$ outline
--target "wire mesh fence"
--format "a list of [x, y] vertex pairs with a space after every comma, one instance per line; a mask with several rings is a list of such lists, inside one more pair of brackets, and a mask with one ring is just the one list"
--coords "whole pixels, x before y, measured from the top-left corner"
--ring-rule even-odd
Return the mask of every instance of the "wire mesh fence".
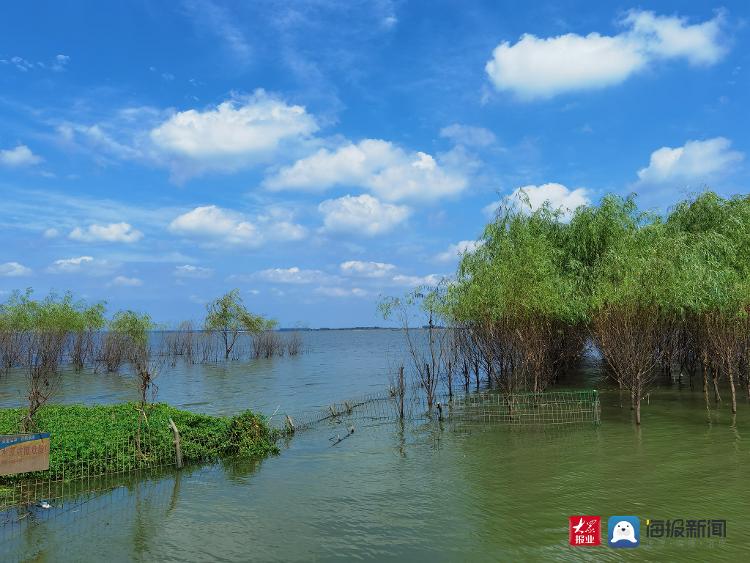
[[68, 436], [56, 434], [51, 435], [50, 458], [50, 470], [0, 478], [0, 511], [13, 506], [33, 504], [41, 500], [51, 502], [69, 497], [83, 491], [107, 490], [119, 485], [122, 476], [145, 470], [175, 466], [175, 448], [153, 432], [143, 431], [137, 436], [128, 436], [116, 443], [102, 443], [98, 447], [87, 450], [63, 450], [61, 444]]
[[[153, 416], [147, 423], [133, 425], [131, 417], [118, 442], [97, 440], [97, 432], [90, 433], [85, 440], [80, 440], [80, 428], [63, 426], [56, 420], [56, 432], [50, 432], [50, 466], [48, 470], [0, 478], [0, 560], [11, 560], [2, 556], [4, 547], [17, 554], [11, 547], [23, 536], [33, 533], [32, 524], [59, 518], [58, 527], [98, 510], [133, 500], [131, 492], [155, 480], [154, 476], [175, 477], [176, 453], [171, 430], [166, 422]], [[507, 395], [494, 391], [487, 391], [458, 394], [437, 393], [431, 403], [419, 388], [411, 388], [402, 397], [391, 391], [367, 394], [353, 400], [337, 402], [303, 412], [275, 414], [269, 422], [278, 429], [297, 432], [327, 423], [339, 424], [352, 421], [372, 421], [395, 422], [401, 419], [420, 423], [447, 423], [449, 429], [460, 430], [508, 425], [519, 428], [531, 426], [563, 428], [573, 425], [598, 424], [600, 420], [599, 396], [596, 391], [561, 391]], [[211, 450], [210, 444], [200, 444], [201, 436], [191, 436], [185, 447]], [[193, 453], [192, 461], [200, 459]]]
[[422, 393], [415, 389], [404, 394], [403, 399], [392, 391], [368, 394], [355, 399], [335, 403], [313, 410], [295, 414], [284, 414], [272, 421], [277, 428], [292, 432], [303, 430], [327, 421], [366, 419], [395, 420], [401, 418], [402, 411], [404, 420], [419, 420], [426, 419], [443, 420], [457, 424], [491, 425], [496, 424], [507, 424], [521, 426], [561, 426], [577, 424], [599, 424], [601, 413], [599, 396], [597, 390], [559, 391], [536, 393], [520, 393], [508, 395], [493, 390], [460, 394], [437, 393], [431, 401]]
[[139, 521], [161, 521], [175, 504], [179, 487], [179, 474], [156, 470], [109, 477], [95, 488], [87, 490], [79, 484], [72, 484], [64, 496], [55, 500], [17, 505], [0, 511], [0, 561], [77, 560], [81, 551], [76, 539], [86, 538], [86, 551], [97, 560], [138, 559], [138, 554], [117, 551], [119, 547], [135, 551], [144, 541], [123, 542], [121, 546], [112, 545], [116, 538], [132, 536], [144, 540], [143, 535], [149, 533], [149, 526], [139, 526]]

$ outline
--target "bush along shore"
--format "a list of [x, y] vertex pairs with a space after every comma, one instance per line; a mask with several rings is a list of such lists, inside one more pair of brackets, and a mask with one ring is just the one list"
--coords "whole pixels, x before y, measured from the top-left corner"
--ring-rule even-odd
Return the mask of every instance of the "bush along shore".
[[[178, 430], [181, 454], [183, 463], [205, 462], [228, 457], [243, 457], [256, 458], [278, 453], [276, 444], [277, 432], [271, 429], [263, 417], [248, 410], [233, 417], [212, 416], [180, 410], [163, 403], [126, 403], [122, 404], [89, 406], [75, 405], [45, 405], [36, 412], [32, 431], [50, 433], [50, 471], [0, 477], [0, 484], [35, 478], [69, 480], [174, 465], [176, 461], [175, 435], [170, 420]], [[0, 434], [13, 434], [18, 432], [27, 413], [25, 408], [0, 409]]]

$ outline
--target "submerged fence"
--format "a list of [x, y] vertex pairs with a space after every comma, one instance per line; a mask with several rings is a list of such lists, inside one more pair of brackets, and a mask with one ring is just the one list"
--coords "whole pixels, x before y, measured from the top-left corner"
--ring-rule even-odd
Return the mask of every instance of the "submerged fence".
[[77, 495], [83, 491], [105, 491], [119, 486], [128, 476], [137, 472], [150, 471], [175, 466], [175, 451], [173, 446], [151, 432], [142, 432], [138, 437], [130, 436], [117, 443], [102, 444], [96, 449], [81, 450], [74, 458], [68, 457], [63, 458], [57, 448], [61, 446], [55, 435], [51, 436], [50, 458], [50, 469], [9, 477], [0, 477], [0, 514], [11, 507], [26, 504], [34, 504], [42, 499], [50, 503]]
[[[74, 444], [75, 433], [52, 434], [50, 446], [50, 469], [12, 477], [0, 477], [0, 544], [9, 545], [28, 530], [31, 523], [64, 516], [65, 523], [83, 515], [90, 506], [113, 502], [113, 494], [130, 499], [130, 493], [140, 482], [169, 473], [180, 464], [172, 437], [173, 431], [163, 420], [152, 417], [149, 423], [126, 433], [118, 443], [96, 443]], [[325, 424], [340, 424], [359, 420], [393, 422], [403, 419], [427, 424], [447, 422], [454, 429], [487, 428], [500, 425], [551, 427], [565, 427], [573, 425], [597, 425], [600, 421], [600, 403], [597, 391], [560, 391], [506, 395], [496, 391], [487, 391], [462, 394], [436, 394], [431, 406], [421, 389], [409, 389], [402, 397], [392, 392], [373, 393], [351, 400], [334, 403], [301, 413], [283, 413], [272, 416], [270, 422], [279, 430], [289, 434]], [[191, 449], [188, 456], [196, 461], [195, 449], [205, 447], [208, 452], [214, 444], [203, 444], [200, 436], [193, 436], [182, 445]]]
[[459, 424], [473, 424], [490, 425], [497, 424], [549, 426], [562, 426], [576, 424], [599, 424], [601, 416], [600, 398], [596, 390], [558, 391], [538, 393], [520, 393], [509, 395], [494, 391], [473, 392], [464, 394], [439, 394], [434, 397], [431, 407], [423, 393], [406, 393], [403, 398], [403, 408], [400, 396], [391, 392], [369, 394], [352, 400], [334, 403], [324, 407], [296, 415], [286, 414], [275, 420], [277, 428], [292, 432], [308, 429], [320, 423], [338, 421], [342, 419], [365, 419], [396, 420], [401, 418], [402, 411], [404, 420], [444, 420]]
[[[561, 426], [577, 424], [598, 424], [600, 420], [600, 404], [598, 392], [594, 390], [523, 393], [508, 395], [495, 391], [487, 391], [448, 395], [438, 393], [430, 406], [423, 393], [413, 389], [402, 398], [391, 392], [372, 393], [352, 400], [338, 402], [306, 412], [271, 416], [270, 422], [278, 430], [288, 433], [299, 432], [321, 423], [361, 419], [395, 421], [401, 418], [412, 421], [442, 420], [460, 424], [537, 426]], [[84, 439], [78, 439], [75, 428], [64, 429], [50, 437], [50, 465], [48, 470], [9, 477], [0, 477], [0, 511], [22, 504], [32, 503], [42, 499], [53, 501], [82, 491], [107, 490], [117, 486], [123, 477], [135, 472], [179, 466], [181, 454], [175, 444], [178, 434], [165, 421], [154, 416], [150, 422], [121, 433], [118, 441], [97, 440], [98, 434], [87, 434]], [[215, 452], [219, 450], [216, 439], [188, 428], [191, 432], [181, 446], [192, 460], [206, 461], [217, 456], [201, 457], [200, 451]], [[113, 418], [111, 424], [123, 423]]]

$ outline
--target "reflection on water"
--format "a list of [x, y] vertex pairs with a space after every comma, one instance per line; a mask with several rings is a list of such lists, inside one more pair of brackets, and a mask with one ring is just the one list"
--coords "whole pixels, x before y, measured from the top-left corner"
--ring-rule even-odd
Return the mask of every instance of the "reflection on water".
[[[602, 392], [602, 425], [550, 430], [482, 426], [458, 433], [436, 423], [400, 424], [390, 421], [357, 421], [354, 435], [333, 447], [329, 438], [343, 432], [347, 421], [324, 425], [294, 437], [280, 455], [261, 461], [236, 460], [145, 479], [89, 501], [80, 518], [56, 517], [27, 528], [14, 547], [16, 556], [52, 560], [294, 561], [371, 559], [420, 561], [597, 560], [634, 559], [696, 561], [744, 560], [750, 527], [745, 501], [750, 453], [742, 435], [750, 425], [750, 405], [742, 405], [733, 429], [727, 409], [714, 414], [708, 425], [701, 393], [666, 386], [651, 395], [650, 404], [644, 408], [642, 430], [633, 426], [629, 409], [620, 407], [618, 391]], [[338, 344], [341, 350], [354, 349], [358, 359], [332, 358], [315, 351], [299, 358], [275, 360], [273, 365], [205, 369], [191, 366], [178, 375], [162, 377], [161, 398], [175, 403], [202, 402], [207, 412], [233, 411], [252, 396], [252, 406], [271, 412], [279, 401], [291, 401], [303, 409], [336, 398], [360, 394], [382, 385], [391, 358], [373, 349], [384, 342], [398, 346], [392, 333], [339, 333], [334, 337], [358, 341]], [[643, 541], [640, 547], [625, 554], [608, 548], [568, 548], [567, 517], [574, 514], [603, 515], [632, 514], [645, 518], [727, 519], [728, 540], [721, 542], [679, 540]], [[591, 367], [564, 383], [605, 387]], [[105, 393], [102, 384], [87, 397]], [[68, 387], [66, 399], [72, 400], [74, 387]], [[108, 392], [121, 393], [115, 383]]]

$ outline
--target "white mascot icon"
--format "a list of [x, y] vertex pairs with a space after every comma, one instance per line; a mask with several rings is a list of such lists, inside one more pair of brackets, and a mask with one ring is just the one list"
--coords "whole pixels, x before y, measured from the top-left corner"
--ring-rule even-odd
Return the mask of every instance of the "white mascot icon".
[[610, 541], [614, 543], [618, 542], [622, 540], [626, 540], [632, 543], [637, 543], [635, 536], [635, 531], [631, 523], [627, 521], [619, 521], [615, 526], [612, 533], [612, 537]]

